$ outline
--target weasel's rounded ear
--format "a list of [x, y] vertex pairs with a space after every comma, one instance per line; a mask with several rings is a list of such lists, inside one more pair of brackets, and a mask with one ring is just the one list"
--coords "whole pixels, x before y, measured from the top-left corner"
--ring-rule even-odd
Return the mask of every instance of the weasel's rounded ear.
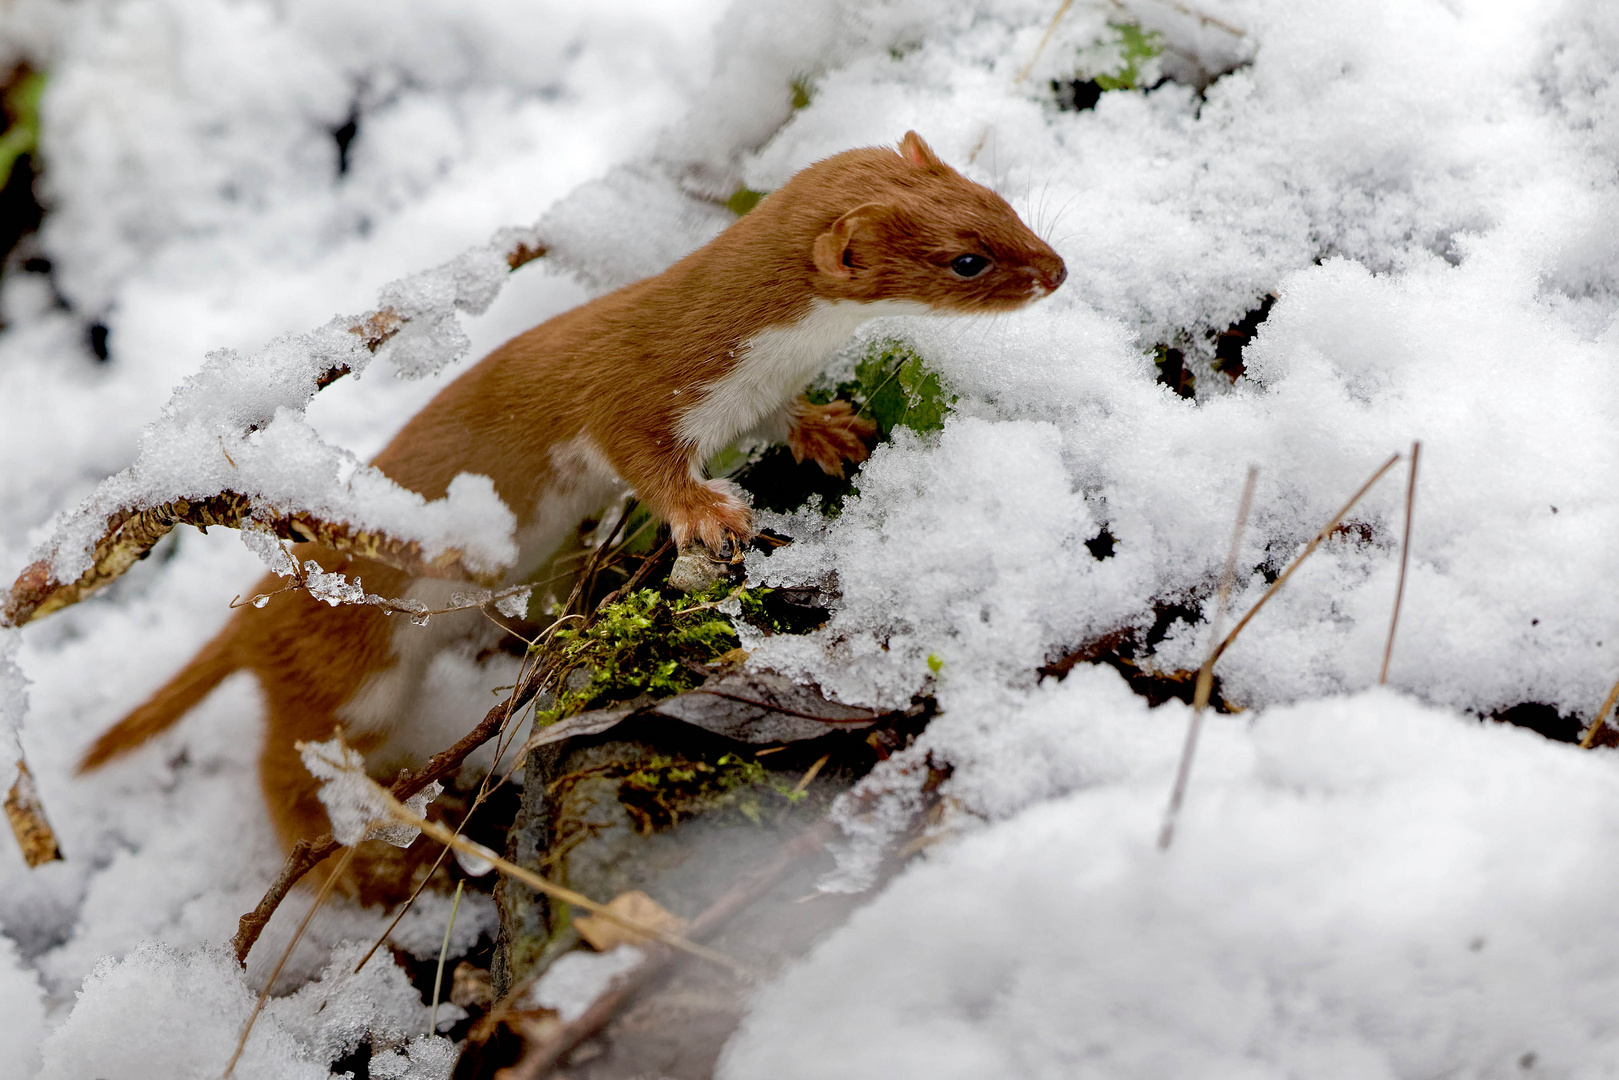
[[849, 255], [849, 245], [854, 235], [862, 225], [881, 216], [889, 209], [882, 204], [867, 203], [846, 212], [815, 240], [812, 254], [816, 266], [823, 274], [842, 280], [849, 280], [853, 275], [855, 267]]
[[900, 150], [903, 157], [912, 164], [922, 169], [941, 169], [945, 167], [942, 162], [923, 139], [912, 129], [906, 133], [900, 144]]

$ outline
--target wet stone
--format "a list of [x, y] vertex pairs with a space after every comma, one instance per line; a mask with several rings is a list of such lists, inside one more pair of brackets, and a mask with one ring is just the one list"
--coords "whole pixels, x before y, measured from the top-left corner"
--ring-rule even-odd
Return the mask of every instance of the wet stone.
[[[508, 857], [601, 902], [638, 889], [681, 919], [692, 920], [748, 873], [775, 861], [784, 845], [823, 818], [831, 804], [920, 721], [913, 717], [865, 718], [799, 687], [792, 707], [781, 702], [782, 687], [757, 682], [727, 698], [695, 691], [627, 714], [609, 729], [583, 715], [575, 738], [537, 748], [527, 766], [522, 806], [508, 839]], [[600, 1035], [577, 1048], [556, 1075], [597, 1080], [655, 1075], [680, 1080], [708, 1077], [727, 1038], [741, 1019], [753, 982], [717, 965], [682, 957], [662, 977], [630, 1000]], [[860, 897], [817, 893], [815, 884], [833, 865], [825, 852], [802, 860], [770, 893], [729, 920], [707, 943], [767, 977], [846, 919]], [[497, 890], [503, 925], [492, 974], [497, 998], [536, 979], [560, 954], [586, 946], [572, 925], [570, 909], [507, 880]], [[763, 694], [780, 704], [834, 720], [777, 715], [767, 722], [756, 703]], [[824, 755], [826, 760], [806, 785], [803, 777]]]

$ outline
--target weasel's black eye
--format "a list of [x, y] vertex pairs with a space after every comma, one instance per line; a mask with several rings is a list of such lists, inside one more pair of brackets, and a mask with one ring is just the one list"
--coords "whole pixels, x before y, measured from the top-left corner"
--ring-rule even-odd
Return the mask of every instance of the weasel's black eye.
[[950, 267], [955, 274], [962, 278], [972, 278], [983, 272], [991, 264], [988, 259], [980, 255], [968, 253], [958, 256], [951, 262]]

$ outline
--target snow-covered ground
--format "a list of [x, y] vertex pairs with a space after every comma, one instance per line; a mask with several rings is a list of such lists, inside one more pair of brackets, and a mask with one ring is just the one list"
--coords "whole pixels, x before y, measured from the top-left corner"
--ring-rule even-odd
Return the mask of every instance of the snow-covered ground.
[[[1619, 953], [1602, 921], [1619, 885], [1619, 778], [1611, 751], [1583, 752], [1476, 716], [1530, 701], [1588, 720], [1619, 673], [1619, 322], [1619, 9], [1605, 2], [1077, 2], [1026, 76], [1055, 0], [636, 4], [245, 2], [214, 0], [14, 0], [0, 33], [50, 69], [43, 134], [51, 210], [42, 239], [72, 313], [54, 306], [42, 275], [9, 275], [0, 302], [0, 572], [20, 569], [59, 512], [136, 458], [141, 430], [210, 349], [255, 353], [273, 338], [372, 308], [383, 286], [536, 220], [555, 254], [514, 274], [486, 314], [465, 319], [470, 357], [601, 288], [656, 270], [723, 222], [708, 199], [773, 187], [818, 156], [919, 130], [948, 162], [1002, 191], [1068, 260], [1069, 283], [1035, 309], [991, 320], [893, 322], [959, 396], [945, 431], [879, 449], [841, 517], [786, 522], [799, 542], [749, 566], [758, 579], [797, 582], [836, 571], [844, 605], [817, 635], [763, 642], [758, 658], [863, 704], [906, 699], [931, 673], [943, 712], [917, 747], [873, 778], [896, 792], [847, 844], [845, 878], [858, 877], [924, 753], [954, 768], [939, 842], [844, 929], [762, 994], [721, 1065], [724, 1077], [1619, 1076]], [[279, 862], [255, 792], [255, 688], [233, 680], [154, 747], [86, 781], [70, 774], [76, 753], [211, 635], [259, 565], [232, 533], [181, 534], [103, 595], [0, 640], [30, 683], [21, 739], [68, 858], [32, 872], [0, 846], [0, 1071], [57, 1078], [216, 1076], [263, 975], [262, 945], [244, 979], [220, 950]], [[1222, 563], [1244, 473], [1261, 470], [1232, 606], [1241, 611], [1380, 461], [1423, 440], [1411, 572], [1388, 688], [1374, 689], [1399, 565], [1400, 473], [1383, 481], [1220, 661], [1226, 696], [1249, 711], [1210, 719], [1175, 847], [1153, 845], [1189, 713], [1175, 702], [1152, 711], [1107, 667], [1039, 684], [1036, 666], [1093, 635], [1150, 620], [1154, 602], [1207, 595]], [[402, 1049], [373, 1075], [444, 1076], [415, 994], [387, 964], [314, 982], [263, 1017], [237, 1076], [317, 1076], [363, 1032]], [[390, 379], [387, 360], [319, 395], [307, 421], [330, 444], [365, 458], [443, 381]], [[1165, 35], [1156, 90], [1106, 92], [1092, 111], [1058, 111], [1049, 80], [1091, 76], [1127, 16]], [[334, 906], [294, 965], [308, 979], [381, 926], [376, 914]], [[1208, 337], [1276, 295], [1235, 383], [1208, 369]], [[1195, 402], [1154, 381], [1154, 345], [1179, 346], [1199, 375]], [[1195, 667], [1210, 627], [1176, 622], [1157, 652], [1162, 667]], [[448, 901], [425, 903], [395, 940], [433, 951]], [[83, 343], [86, 318], [108, 324], [111, 362], [98, 366]], [[342, 175], [332, 128], [358, 122]], [[1106, 528], [1116, 549], [1099, 561], [1085, 545]], [[457, 924], [475, 935], [492, 916], [476, 907]]]

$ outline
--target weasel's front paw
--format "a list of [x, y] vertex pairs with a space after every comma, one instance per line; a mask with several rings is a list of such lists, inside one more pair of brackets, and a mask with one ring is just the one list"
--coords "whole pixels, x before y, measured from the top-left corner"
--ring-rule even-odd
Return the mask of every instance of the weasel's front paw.
[[858, 463], [865, 460], [869, 454], [868, 442], [877, 435], [877, 426], [871, 419], [855, 414], [849, 402], [839, 400], [823, 405], [800, 402], [794, 411], [787, 444], [797, 461], [813, 460], [828, 474], [840, 478], [844, 476], [844, 461]]
[[694, 540], [700, 540], [717, 559], [733, 563], [741, 562], [745, 555], [746, 544], [755, 534], [750, 509], [734, 494], [731, 486], [721, 481], [711, 481], [704, 484], [694, 485], [666, 515], [677, 547], [683, 550]]

